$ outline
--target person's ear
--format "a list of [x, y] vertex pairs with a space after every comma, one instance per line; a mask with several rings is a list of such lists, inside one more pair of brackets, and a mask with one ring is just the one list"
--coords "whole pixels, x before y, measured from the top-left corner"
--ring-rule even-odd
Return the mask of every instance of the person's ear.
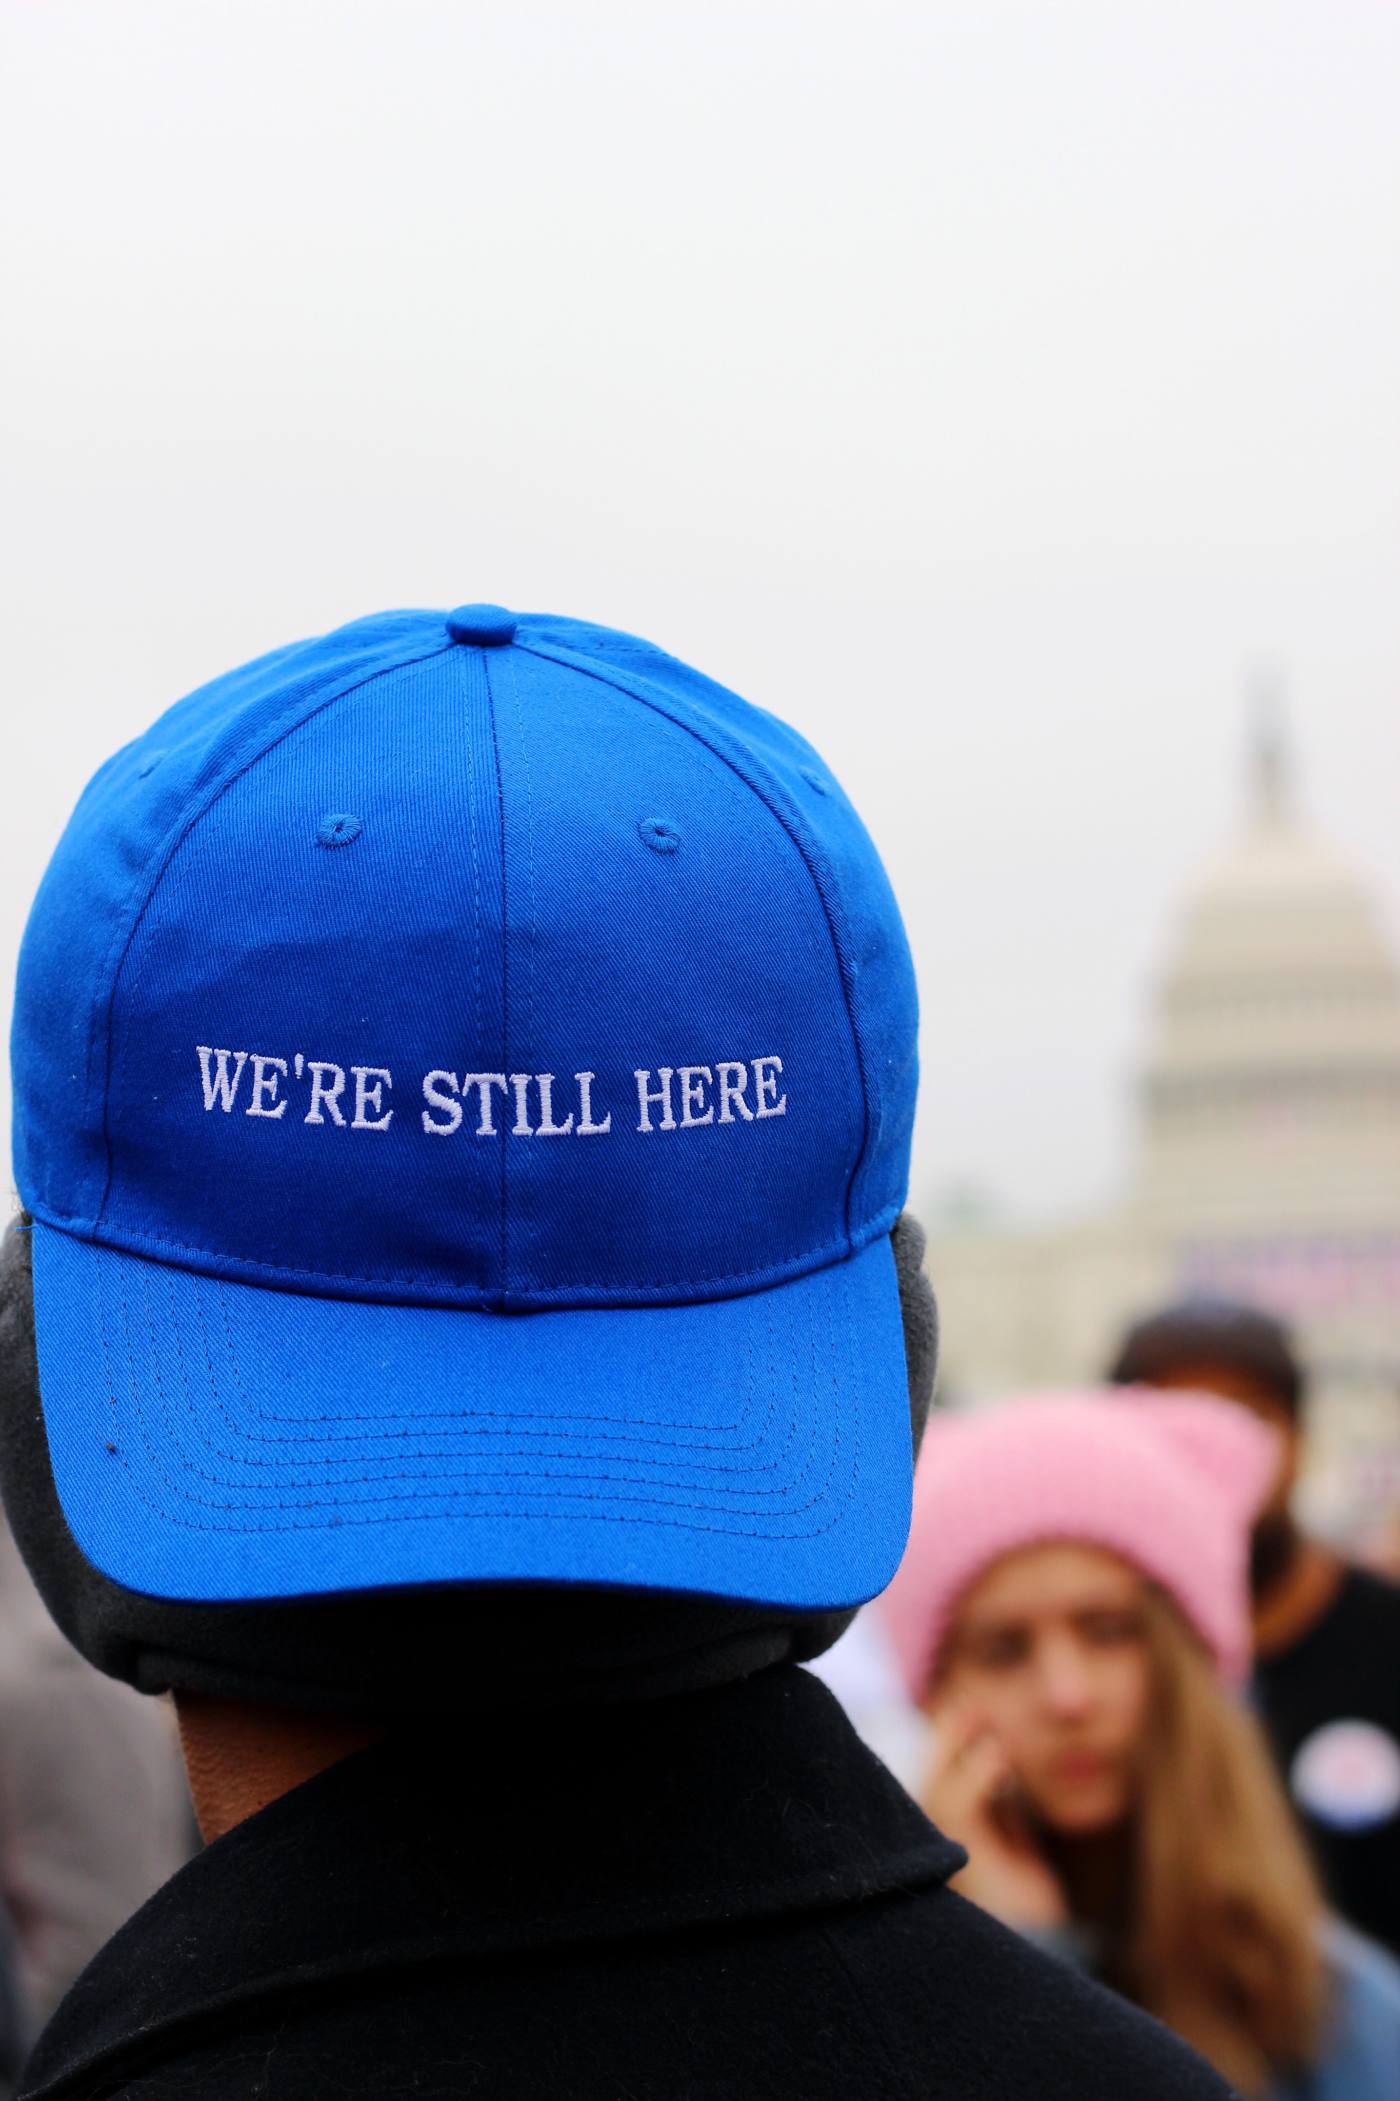
[[935, 1294], [922, 1265], [927, 1243], [925, 1232], [912, 1213], [905, 1211], [897, 1219], [891, 1233], [903, 1324], [913, 1452], [917, 1460], [933, 1399], [938, 1364], [939, 1320]]

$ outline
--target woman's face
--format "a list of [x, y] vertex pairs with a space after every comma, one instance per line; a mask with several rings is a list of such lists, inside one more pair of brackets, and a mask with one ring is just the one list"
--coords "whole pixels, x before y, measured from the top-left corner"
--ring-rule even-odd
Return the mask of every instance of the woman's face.
[[996, 1736], [1033, 1813], [1065, 1835], [1088, 1835], [1118, 1824], [1132, 1807], [1138, 1750], [1148, 1714], [1149, 1676], [1140, 1576], [1114, 1555], [1090, 1546], [1054, 1543], [1020, 1551], [997, 1562], [970, 1588], [959, 1609], [934, 1705], [950, 1698]]

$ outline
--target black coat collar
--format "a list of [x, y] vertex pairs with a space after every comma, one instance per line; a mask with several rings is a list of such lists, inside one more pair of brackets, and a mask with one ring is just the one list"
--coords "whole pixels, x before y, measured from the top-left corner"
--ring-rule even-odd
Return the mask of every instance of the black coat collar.
[[804, 1671], [787, 1666], [717, 1690], [644, 1705], [463, 1721], [397, 1735], [336, 1765], [218, 1840], [171, 1880], [97, 1956], [54, 2016], [30, 2065], [24, 2096], [56, 2101], [79, 2079], [159, 2058], [183, 2030], [238, 2024], [239, 2010], [279, 1995], [344, 1988], [355, 1976], [409, 1966], [835, 1907], [880, 1893], [943, 1883], [964, 1861], [962, 1850], [940, 1836], [857, 1737], [827, 1689]]

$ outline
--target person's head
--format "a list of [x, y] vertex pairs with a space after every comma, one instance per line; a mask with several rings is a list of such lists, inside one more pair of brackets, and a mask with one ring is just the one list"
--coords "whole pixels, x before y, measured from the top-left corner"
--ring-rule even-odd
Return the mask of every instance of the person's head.
[[141, 1685], [365, 1715], [659, 1694], [819, 1652], [893, 1573], [907, 1530], [912, 1449], [930, 1396], [934, 1326], [913, 1222], [900, 1229], [916, 1081], [914, 985], [902, 923], [874, 849], [838, 784], [798, 734], [644, 642], [574, 621], [475, 607], [380, 616], [258, 660], [184, 700], [102, 767], [80, 801], [35, 902], [21, 957], [14, 1034], [16, 1178], [28, 1217], [7, 1260], [8, 1318], [37, 1339], [0, 1432], [14, 1530], [57, 1617], [94, 1662]]
[[1247, 1652], [1246, 1546], [1250, 1516], [1272, 1473], [1271, 1436], [1241, 1412], [1211, 1397], [1093, 1394], [1039, 1398], [933, 1423], [920, 1465], [913, 1530], [905, 1564], [882, 1604], [912, 1698], [935, 1717], [950, 1702], [994, 1733], [1013, 1777], [1018, 1803], [1073, 1887], [1083, 1848], [1113, 1842], [1118, 1863], [1113, 1912], [1091, 1922], [1108, 1936], [1110, 1976], [1201, 2048], [1250, 2091], [1273, 2069], [1304, 2059], [1315, 2035], [1323, 1989], [1312, 1937], [1319, 1907], [1315, 1887], [1258, 1729], [1232, 1696]]
[[1290, 1336], [1282, 1322], [1261, 1308], [1228, 1299], [1200, 1296], [1174, 1303], [1137, 1321], [1125, 1332], [1108, 1374], [1114, 1385], [1214, 1393], [1243, 1407], [1267, 1424], [1277, 1439], [1277, 1463], [1273, 1483], [1259, 1513], [1257, 1528], [1265, 1543], [1289, 1524], [1288, 1515], [1299, 1469], [1305, 1393], [1302, 1370]]
[[[1248, 1668], [1250, 1635], [1244, 1585], [1247, 1527], [1273, 1471], [1274, 1437], [1239, 1410], [1207, 1395], [1119, 1394], [1102, 1390], [1021, 1397], [989, 1408], [940, 1415], [930, 1424], [916, 1478], [911, 1534], [903, 1562], [879, 1609], [891, 1634], [911, 1698], [924, 1703], [949, 1665], [954, 1630], [976, 1587], [997, 1577], [1002, 1565], [1033, 1550], [1070, 1547], [1080, 1556], [1063, 1562], [1061, 1599], [1070, 1618], [1087, 1601], [1090, 1572], [1107, 1594], [1119, 1569], [1134, 1571], [1167, 1592], [1229, 1681], [1239, 1683]], [[1006, 1652], [1025, 1658], [1031, 1649], [1008, 1642]], [[1070, 1653], [1057, 1639], [1055, 1654]]]
[[1010, 1761], [1022, 1797], [1042, 1823], [1068, 1836], [1090, 1836], [1122, 1823], [1134, 1801], [1151, 1702], [1146, 1586], [1136, 1570], [1119, 1556], [1084, 1542], [1054, 1539], [1004, 1554], [974, 1579], [956, 1606], [937, 1672], [923, 1691], [921, 1702], [930, 1712], [949, 1700], [986, 1721]]

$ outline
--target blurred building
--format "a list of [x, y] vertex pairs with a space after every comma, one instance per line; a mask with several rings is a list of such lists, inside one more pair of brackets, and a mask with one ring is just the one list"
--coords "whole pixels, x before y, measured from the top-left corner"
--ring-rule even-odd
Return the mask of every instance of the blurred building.
[[1292, 1321], [1313, 1377], [1307, 1497], [1314, 1524], [1364, 1542], [1400, 1507], [1400, 974], [1369, 888], [1307, 826], [1295, 805], [1279, 730], [1272, 724], [1256, 737], [1247, 814], [1238, 836], [1191, 890], [1156, 997], [1148, 1050], [1139, 1079], [1135, 1162], [1123, 1202], [1109, 1213], [1060, 1230], [1012, 1233], [962, 1224], [933, 1234], [928, 1259], [944, 1315], [944, 1397], [965, 1401], [1017, 1387], [1099, 1377], [1123, 1322], [1168, 1297], [1201, 1288], [1264, 1304]]

